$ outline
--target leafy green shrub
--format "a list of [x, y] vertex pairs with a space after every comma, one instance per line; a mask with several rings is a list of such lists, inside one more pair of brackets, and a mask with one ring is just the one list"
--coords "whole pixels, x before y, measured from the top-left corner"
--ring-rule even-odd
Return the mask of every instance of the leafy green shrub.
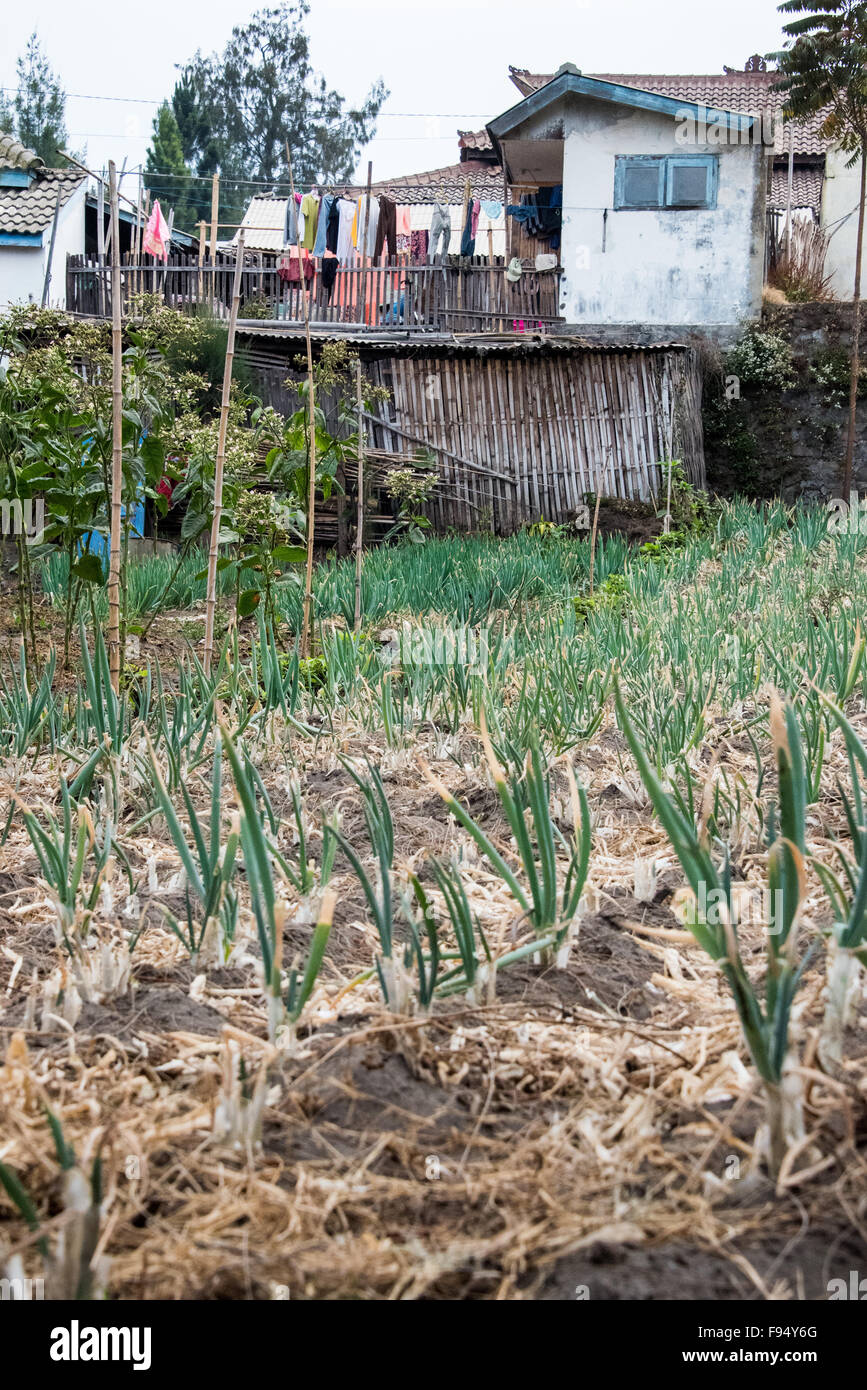
[[629, 597], [626, 579], [623, 574], [616, 573], [608, 576], [594, 594], [576, 595], [572, 600], [576, 618], [583, 623], [591, 613], [602, 611], [620, 611], [627, 606]]
[[741, 384], [767, 388], [788, 389], [794, 384], [791, 349], [786, 339], [779, 334], [765, 331], [750, 326], [726, 355], [725, 363], [726, 373], [737, 377]]

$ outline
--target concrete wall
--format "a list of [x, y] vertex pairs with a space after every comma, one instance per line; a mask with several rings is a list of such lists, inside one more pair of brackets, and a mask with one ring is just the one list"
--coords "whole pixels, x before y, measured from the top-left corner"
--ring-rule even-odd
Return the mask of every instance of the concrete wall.
[[[562, 313], [574, 324], [678, 325], [720, 329], [760, 313], [764, 244], [765, 153], [760, 144], [716, 146], [678, 143], [674, 117], [574, 97], [564, 104], [564, 199]], [[719, 187], [715, 210], [613, 210], [616, 155], [716, 153], [719, 157]]]
[[[847, 156], [835, 149], [827, 151], [825, 177], [822, 196], [821, 225], [830, 235], [825, 269], [831, 273], [830, 288], [839, 299], [849, 301], [853, 295], [857, 238], [858, 210], [860, 191], [860, 159], [852, 169], [846, 167]], [[862, 295], [867, 280], [862, 279]], [[863, 270], [867, 273], [867, 262]]]
[[[51, 235], [50, 225], [44, 232], [41, 247], [20, 247], [0, 246], [0, 310], [13, 303], [28, 302], [41, 303]], [[52, 274], [49, 298], [51, 306], [62, 309], [66, 307], [66, 254], [83, 254], [85, 233], [85, 197], [86, 187], [83, 182], [72, 196], [61, 208], [52, 263]]]

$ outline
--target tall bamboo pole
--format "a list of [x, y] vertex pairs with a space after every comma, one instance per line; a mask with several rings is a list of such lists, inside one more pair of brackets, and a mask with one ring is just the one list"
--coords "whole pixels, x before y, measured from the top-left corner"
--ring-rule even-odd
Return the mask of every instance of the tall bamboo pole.
[[215, 172], [212, 179], [211, 218], [210, 233], [210, 259], [212, 268], [211, 277], [211, 287], [214, 303], [216, 300], [216, 270], [215, 272], [217, 237], [218, 233], [219, 197], [219, 173]]
[[105, 193], [104, 180], [101, 176], [98, 180], [97, 235], [97, 256], [100, 269], [99, 274], [99, 313], [104, 318], [106, 309], [105, 262]]
[[111, 495], [110, 544], [108, 587], [109, 616], [108, 651], [111, 683], [115, 692], [119, 692], [121, 659], [120, 642], [120, 593], [121, 523], [123, 472], [122, 463], [123, 392], [122, 371], [122, 303], [117, 172], [115, 162], [109, 161], [109, 176], [111, 247], [112, 347], [112, 429], [113, 433]]
[[213, 652], [216, 599], [216, 582], [227, 430], [229, 413], [236, 328], [241, 291], [244, 256], [244, 233], [242, 229], [238, 237], [233, 285], [233, 294], [229, 320], [215, 468], [213, 511], [208, 566], [206, 596], [206, 626], [203, 664], [206, 674], [210, 673]]
[[862, 143], [861, 158], [859, 203], [854, 290], [848, 428], [843, 472], [842, 497], [849, 504], [853, 480], [854, 455], [857, 427], [857, 401], [860, 370], [861, 294], [864, 231], [865, 227], [865, 205], [867, 201], [867, 149]]
[[301, 251], [299, 221], [297, 213], [292, 165], [287, 140], [286, 151], [292, 209], [296, 216], [296, 238], [299, 266], [299, 283], [304, 315], [307, 365], [309, 416], [307, 544], [305, 587], [300, 653], [301, 657], [308, 657], [310, 652], [313, 567], [315, 532], [316, 446], [315, 394], [309, 308]]
[[367, 183], [364, 207], [363, 228], [361, 234], [361, 261], [359, 297], [360, 301], [359, 312], [359, 323], [366, 323], [367, 254], [367, 247], [371, 193], [372, 177], [372, 161], [368, 161]]
[[356, 364], [356, 397], [358, 440], [357, 449], [357, 511], [355, 549], [356, 572], [355, 577], [355, 595], [354, 628], [356, 633], [360, 631], [361, 623], [361, 591], [363, 551], [364, 501], [364, 426], [362, 392], [362, 375], [360, 358]]
[[206, 224], [203, 220], [198, 223], [199, 231], [198, 268], [197, 297], [197, 308], [200, 308], [203, 301], [203, 268], [206, 245]]

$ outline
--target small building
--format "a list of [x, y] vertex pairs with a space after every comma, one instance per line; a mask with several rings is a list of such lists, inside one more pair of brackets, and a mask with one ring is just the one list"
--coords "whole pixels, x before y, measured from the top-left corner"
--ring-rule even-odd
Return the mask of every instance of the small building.
[[618, 332], [636, 328], [692, 329], [723, 335], [760, 311], [764, 269], [767, 156], [759, 120], [753, 115], [720, 108], [710, 112], [701, 101], [649, 90], [612, 77], [588, 77], [568, 62], [486, 127], [491, 143], [513, 190], [562, 187], [562, 226], [560, 308], [569, 329], [603, 327]]
[[[66, 308], [66, 256], [83, 254], [85, 244], [85, 216], [86, 174], [76, 169], [48, 169], [34, 151], [27, 149], [11, 136], [0, 134], [0, 311], [14, 303], [41, 302], [51, 256], [49, 303], [55, 307]], [[50, 246], [56, 217], [53, 252]]]
[[[742, 70], [726, 66], [717, 74], [595, 74], [593, 79], [675, 100], [681, 106], [693, 104], [703, 109], [709, 126], [720, 111], [754, 115], [766, 156], [766, 167], [762, 179], [767, 217], [766, 266], [780, 247], [789, 217], [822, 229], [828, 238], [825, 265], [832, 294], [845, 301], [852, 298], [856, 255], [860, 162], [848, 168], [850, 157], [823, 133], [823, 117], [819, 115], [805, 119], [783, 120], [783, 95], [777, 88], [779, 77], [759, 54], [750, 57]], [[524, 99], [531, 97], [552, 82], [552, 76], [510, 67], [510, 78]], [[481, 157], [488, 147], [495, 158], [494, 145], [479, 131], [473, 138], [474, 157]]]

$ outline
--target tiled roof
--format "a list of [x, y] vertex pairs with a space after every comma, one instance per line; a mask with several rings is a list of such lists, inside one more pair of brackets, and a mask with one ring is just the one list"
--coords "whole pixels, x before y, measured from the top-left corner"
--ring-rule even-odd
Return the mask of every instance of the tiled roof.
[[75, 170], [53, 170], [44, 168], [37, 171], [30, 187], [0, 187], [0, 232], [8, 234], [40, 235], [52, 225], [59, 189], [62, 206], [86, 180], [86, 174]]
[[[780, 112], [783, 94], [772, 89], [778, 77], [772, 70], [702, 75], [620, 74], [585, 74], [594, 79], [636, 88], [675, 99], [703, 105], [710, 109], [759, 114]], [[789, 127], [791, 123], [795, 154], [823, 154], [830, 143], [820, 133], [823, 117], [819, 115], [809, 119], [777, 124], [775, 146], [778, 152], [789, 151]], [[510, 66], [509, 76], [524, 96], [531, 94], [552, 80], [553, 74], [536, 74]]]
[[490, 138], [486, 130], [468, 131], [458, 130], [458, 139], [459, 148], [471, 150], [490, 150], [492, 146]]
[[13, 135], [0, 132], [0, 168], [13, 168], [25, 171], [35, 171], [44, 167], [44, 161], [32, 150], [27, 148], [17, 140]]
[[487, 200], [502, 200], [503, 192], [502, 170], [488, 161], [466, 160], [466, 161], [437, 169], [381, 181], [371, 187], [378, 193], [386, 193], [393, 188], [396, 200], [401, 203], [412, 204], [425, 204], [435, 202], [440, 197], [440, 188], [444, 188], [446, 202], [453, 205], [461, 203], [464, 195], [465, 180], [470, 179], [473, 194]]
[[[819, 216], [821, 206], [821, 200], [824, 171], [821, 163], [793, 167], [792, 208], [810, 208]], [[777, 161], [774, 166], [767, 201], [767, 207], [777, 209], [786, 209], [788, 197], [788, 170], [786, 161]]]

